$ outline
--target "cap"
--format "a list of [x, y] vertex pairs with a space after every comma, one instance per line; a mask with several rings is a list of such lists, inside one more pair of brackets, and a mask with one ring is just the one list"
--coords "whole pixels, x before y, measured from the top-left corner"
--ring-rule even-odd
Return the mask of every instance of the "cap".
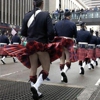
[[64, 15], [66, 16], [70, 16], [71, 14], [71, 13], [68, 9], [66, 10], [65, 11]]
[[80, 22], [79, 25], [82, 26], [86, 25], [86, 23], [84, 22]]

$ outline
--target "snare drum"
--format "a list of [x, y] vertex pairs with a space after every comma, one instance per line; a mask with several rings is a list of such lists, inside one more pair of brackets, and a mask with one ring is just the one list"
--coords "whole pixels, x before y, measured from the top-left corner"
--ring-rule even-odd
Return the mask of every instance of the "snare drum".
[[20, 44], [18, 42], [14, 42], [13, 44]]
[[79, 42], [78, 44], [78, 48], [85, 48], [85, 50], [88, 46], [88, 43], [86, 42]]
[[88, 49], [94, 49], [95, 48], [95, 44], [88, 44]]
[[2, 47], [8, 44], [6, 43], [0, 43], [0, 47]]
[[100, 49], [100, 45], [95, 45], [97, 46], [95, 47]]

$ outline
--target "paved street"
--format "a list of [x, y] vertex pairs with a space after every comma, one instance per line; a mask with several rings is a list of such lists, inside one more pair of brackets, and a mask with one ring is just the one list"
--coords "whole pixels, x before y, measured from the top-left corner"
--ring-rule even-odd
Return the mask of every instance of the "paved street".
[[[67, 73], [68, 78], [68, 82], [67, 85], [81, 86], [86, 87], [94, 87], [97, 82], [100, 78], [100, 63], [98, 67], [97, 68], [96, 66], [94, 70], [88, 70], [87, 65], [85, 68], [85, 75], [83, 76], [79, 74], [79, 67], [77, 62], [75, 63], [73, 63], [71, 68]], [[6, 65], [2, 65], [1, 61], [0, 64], [0, 78], [14, 80], [21, 81], [25, 81], [26, 83], [29, 79], [29, 72], [30, 70], [25, 67], [18, 61], [18, 63], [13, 63], [13, 59], [11, 58], [7, 58], [5, 59]], [[49, 75], [50, 81], [46, 81], [44, 82], [55, 83], [61, 84], [60, 79], [60, 74], [59, 63], [59, 59], [57, 60], [51, 64], [50, 74]], [[38, 74], [40, 72], [41, 68], [39, 68], [38, 70]]]

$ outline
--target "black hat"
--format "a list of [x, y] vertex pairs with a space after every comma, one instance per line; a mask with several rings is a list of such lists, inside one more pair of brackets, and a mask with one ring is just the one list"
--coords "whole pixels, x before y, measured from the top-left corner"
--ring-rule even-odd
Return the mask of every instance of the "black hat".
[[66, 12], [64, 14], [66, 17], [71, 15], [71, 13], [68, 9], [64, 11]]
[[86, 23], [84, 22], [80, 22], [79, 25], [82, 26], [86, 25]]

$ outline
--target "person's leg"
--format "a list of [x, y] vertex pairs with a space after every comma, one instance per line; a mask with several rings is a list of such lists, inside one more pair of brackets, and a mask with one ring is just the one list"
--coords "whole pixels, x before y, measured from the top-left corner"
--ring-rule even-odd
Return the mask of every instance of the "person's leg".
[[80, 61], [79, 62], [79, 69], [80, 71], [78, 72], [82, 75], [84, 75], [84, 68], [82, 67], [82, 63], [84, 62]]
[[[38, 61], [38, 55], [36, 53], [34, 54], [30, 56], [29, 55], [31, 65], [30, 72], [30, 77], [31, 89], [33, 87], [37, 80], [37, 75]], [[41, 94], [41, 93], [37, 91], [38, 94], [37, 95], [38, 98]], [[33, 96], [35, 96], [34, 93]]]
[[[65, 73], [70, 69], [71, 63], [69, 57], [69, 52], [65, 47], [64, 50], [64, 54], [66, 55], [63, 55], [67, 58], [65, 60], [63, 57], [64, 62], [63, 63], [65, 64], [63, 69], [62, 70], [61, 74], [63, 78], [63, 82], [66, 82], [67, 84], [68, 80], [67, 77]], [[65, 61], [66, 61], [66, 62], [65, 63]]]
[[3, 64], [6, 64], [4, 60], [5, 58], [5, 56], [2, 56], [1, 61]]
[[14, 63], [17, 63], [16, 59], [18, 58], [14, 57], [13, 58]]
[[[42, 68], [43, 69], [40, 73], [38, 77], [36, 82], [31, 89], [31, 90], [33, 94], [33, 98], [38, 100], [37, 97], [38, 99], [37, 95], [39, 91], [38, 90], [38, 89], [43, 82], [47, 77], [49, 73], [50, 65], [50, 58], [48, 53], [46, 52], [37, 52], [38, 58], [39, 56], [39, 61], [41, 62]], [[34, 73], [34, 75], [35, 75], [35, 74]], [[35, 94], [35, 95], [34, 96], [34, 94]]]

